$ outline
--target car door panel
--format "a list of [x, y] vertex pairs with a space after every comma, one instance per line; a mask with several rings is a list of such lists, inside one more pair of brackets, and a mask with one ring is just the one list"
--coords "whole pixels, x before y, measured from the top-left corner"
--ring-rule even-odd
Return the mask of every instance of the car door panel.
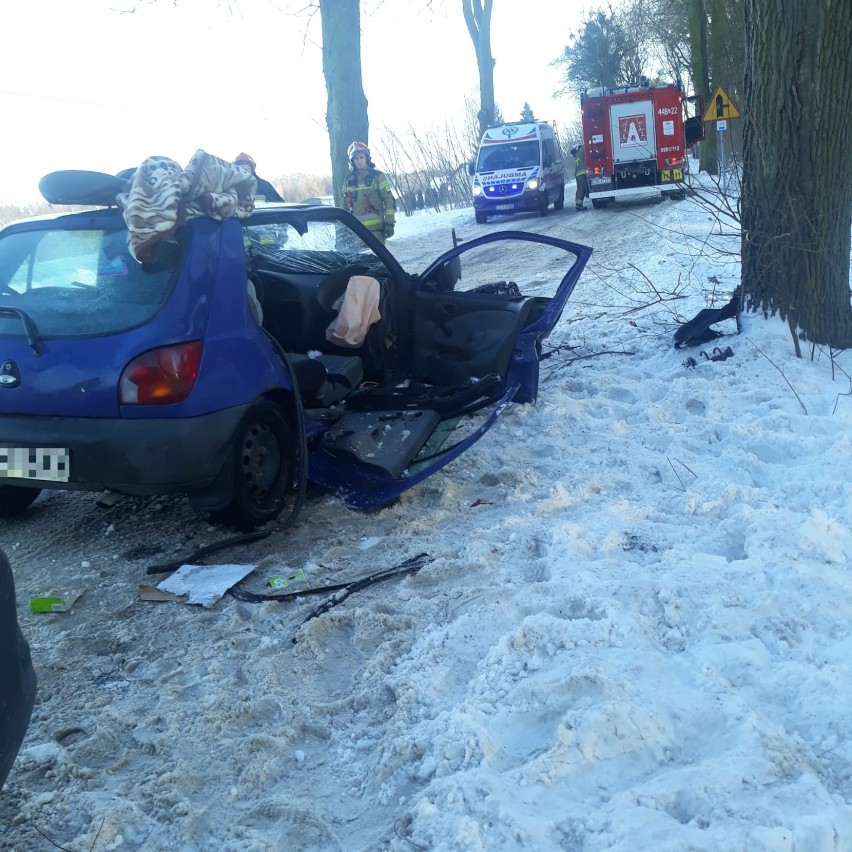
[[466, 292], [458, 293], [435, 293], [420, 290], [415, 297], [412, 362], [412, 379], [438, 385], [456, 385], [493, 373], [504, 377], [513, 351], [515, 338], [527, 321], [532, 299], [511, 300], [504, 296]]
[[[372, 509], [386, 504], [410, 488], [429, 477], [458, 457], [484, 436], [507, 408], [517, 391], [517, 385], [509, 387], [484, 420], [464, 438], [434, 453], [430, 451], [428, 438], [421, 453], [422, 461], [413, 459], [401, 476], [395, 477], [391, 472], [375, 466], [354, 463], [350, 458], [325, 452], [312, 452], [309, 461], [309, 477], [312, 481], [329, 488], [351, 508]], [[442, 427], [442, 420], [434, 431]]]

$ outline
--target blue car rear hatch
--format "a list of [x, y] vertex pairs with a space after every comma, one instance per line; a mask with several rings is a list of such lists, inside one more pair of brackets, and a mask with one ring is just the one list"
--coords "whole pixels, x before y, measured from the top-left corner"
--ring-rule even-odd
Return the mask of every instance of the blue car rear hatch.
[[7, 229], [0, 242], [0, 413], [64, 416], [118, 416], [117, 380], [126, 363], [139, 352], [140, 342], [133, 332], [151, 321], [167, 299], [177, 271], [178, 244], [165, 245], [156, 264], [140, 264], [128, 254], [126, 232], [116, 211], [102, 211], [88, 215], [25, 223]]

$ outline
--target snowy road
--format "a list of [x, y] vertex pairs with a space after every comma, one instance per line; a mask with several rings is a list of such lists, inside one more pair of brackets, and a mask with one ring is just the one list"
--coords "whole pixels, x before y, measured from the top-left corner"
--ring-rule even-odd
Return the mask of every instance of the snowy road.
[[[538, 405], [513, 407], [472, 451], [380, 513], [354, 514], [328, 496], [311, 495], [296, 528], [227, 555], [271, 571], [302, 568], [312, 585], [365, 574], [425, 551], [433, 560], [415, 576], [370, 588], [300, 628], [315, 603], [253, 605], [226, 597], [211, 609], [138, 601], [147, 566], [221, 537], [180, 499], [126, 500], [105, 511], [88, 495], [49, 493], [22, 520], [0, 522], [0, 542], [14, 564], [20, 601], [55, 588], [85, 590], [70, 614], [38, 616], [20, 609], [40, 679], [32, 728], [0, 801], [0, 847], [29, 852], [49, 847], [36, 828], [69, 849], [199, 850], [578, 850], [643, 849], [842, 850], [852, 848], [848, 717], [852, 535], [849, 383], [833, 382], [826, 360], [790, 362], [785, 329], [750, 319], [749, 336], [729, 339], [736, 357], [688, 369], [670, 343], [675, 324], [705, 306], [708, 293], [730, 294], [739, 276], [736, 239], [709, 237], [713, 224], [706, 212], [689, 201], [501, 219], [479, 227], [470, 210], [402, 218], [390, 246], [410, 270], [420, 269], [451, 241], [503, 228], [535, 230], [593, 246], [596, 251], [552, 337]], [[549, 260], [532, 266], [521, 248], [510, 258], [494, 256], [478, 272], [487, 280], [513, 279], [523, 292], [556, 285]]]

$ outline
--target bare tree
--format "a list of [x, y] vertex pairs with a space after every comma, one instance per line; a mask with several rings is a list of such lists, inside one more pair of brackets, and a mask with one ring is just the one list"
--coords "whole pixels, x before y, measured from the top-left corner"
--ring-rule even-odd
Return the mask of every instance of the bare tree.
[[466, 129], [448, 122], [443, 125], [421, 133], [410, 126], [403, 139], [395, 130], [385, 126], [382, 135], [385, 157], [385, 168], [399, 194], [402, 207], [407, 214], [425, 206], [437, 210], [470, 205], [470, 185], [466, 166], [469, 153]]
[[478, 117], [478, 107], [476, 101], [475, 94], [466, 94], [464, 100], [464, 116], [463, 137], [466, 143], [467, 149], [471, 158], [476, 156], [477, 151], [482, 135], [479, 124]]
[[624, 26], [614, 12], [593, 12], [582, 22], [577, 33], [570, 33], [568, 43], [554, 64], [563, 66], [565, 87], [579, 94], [587, 88], [601, 86], [611, 88], [628, 84], [637, 84], [643, 73], [644, 63], [637, 40]]
[[347, 147], [354, 140], [368, 142], [367, 100], [363, 89], [361, 63], [360, 0], [319, 0], [322, 29], [322, 63], [328, 96], [327, 117], [335, 201], [339, 204], [342, 199], [341, 189], [348, 169]]
[[624, 30], [633, 34], [638, 43], [637, 50], [640, 56], [644, 57], [646, 75], [653, 80], [657, 78], [673, 81], [691, 79], [689, 38], [685, 10], [685, 0], [629, 0], [620, 6], [616, 14]]
[[495, 62], [491, 53], [491, 42], [490, 27], [492, 7], [492, 0], [462, 0], [463, 14], [476, 54], [479, 73], [480, 107], [478, 114], [480, 137], [494, 120], [496, 114], [493, 75]]
[[[708, 105], [711, 95], [710, 46], [709, 23], [706, 8], [706, 0], [687, 0], [686, 6], [691, 52], [691, 74], [696, 94], [702, 98], [704, 104]], [[699, 168], [709, 174], [717, 174], [718, 170], [715, 126], [705, 130], [706, 138], [699, 150]]]
[[852, 313], [849, 282], [850, 232], [852, 225], [852, 108], [847, 87], [852, 76], [852, 5], [846, 0], [826, 0], [803, 7], [795, 0], [745, 0], [746, 39], [744, 157], [742, 211], [742, 283], [748, 306], [768, 314], [777, 312], [789, 322], [796, 352], [800, 356], [799, 337], [836, 348], [852, 348]]

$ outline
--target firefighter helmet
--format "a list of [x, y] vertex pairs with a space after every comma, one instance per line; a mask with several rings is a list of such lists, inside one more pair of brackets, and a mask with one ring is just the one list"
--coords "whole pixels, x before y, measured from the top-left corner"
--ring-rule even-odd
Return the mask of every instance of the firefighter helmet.
[[353, 141], [350, 145], [347, 152], [348, 159], [351, 161], [356, 153], [364, 153], [368, 161], [370, 160], [370, 152], [369, 148], [365, 143], [358, 141]]
[[243, 152], [238, 154], [234, 161], [234, 164], [239, 165], [249, 165], [253, 173], [255, 172], [256, 168], [256, 164], [254, 160], [251, 155]]

